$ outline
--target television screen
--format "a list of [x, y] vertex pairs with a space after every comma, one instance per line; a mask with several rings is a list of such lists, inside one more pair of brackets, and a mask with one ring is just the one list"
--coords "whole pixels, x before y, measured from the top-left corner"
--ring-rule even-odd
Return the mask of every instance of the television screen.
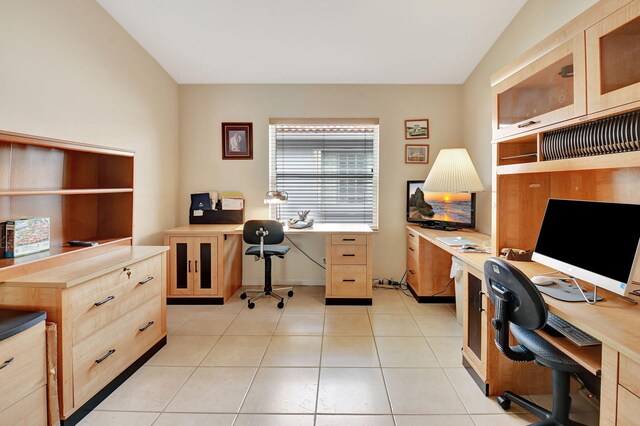
[[425, 181], [408, 181], [407, 186], [407, 221], [412, 222], [424, 223], [434, 221], [443, 224], [475, 228], [475, 194], [464, 193], [422, 192], [422, 186]]

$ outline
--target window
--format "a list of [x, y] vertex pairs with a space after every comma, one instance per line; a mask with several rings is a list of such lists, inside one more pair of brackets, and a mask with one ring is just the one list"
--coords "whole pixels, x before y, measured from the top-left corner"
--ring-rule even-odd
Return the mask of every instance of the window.
[[300, 124], [300, 120], [291, 120], [294, 124], [283, 122], [270, 124], [270, 186], [272, 190], [285, 191], [290, 195], [287, 204], [272, 207], [271, 216], [276, 218], [276, 209], [280, 208], [279, 215], [282, 219], [296, 218], [298, 211], [311, 210], [310, 216], [318, 223], [361, 223], [368, 224], [375, 228], [378, 224], [378, 128], [377, 119], [362, 123], [346, 123]]

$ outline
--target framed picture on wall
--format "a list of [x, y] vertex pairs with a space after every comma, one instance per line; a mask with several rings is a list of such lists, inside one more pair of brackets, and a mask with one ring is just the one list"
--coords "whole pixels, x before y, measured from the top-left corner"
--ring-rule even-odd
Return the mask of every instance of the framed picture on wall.
[[243, 123], [238, 122], [234, 123], [222, 123], [222, 159], [225, 160], [235, 159], [240, 160], [250, 160], [253, 158], [252, 123]]
[[410, 164], [429, 164], [429, 144], [405, 144], [405, 163]]
[[418, 139], [429, 139], [429, 119], [412, 119], [410, 120], [405, 120], [405, 140]]

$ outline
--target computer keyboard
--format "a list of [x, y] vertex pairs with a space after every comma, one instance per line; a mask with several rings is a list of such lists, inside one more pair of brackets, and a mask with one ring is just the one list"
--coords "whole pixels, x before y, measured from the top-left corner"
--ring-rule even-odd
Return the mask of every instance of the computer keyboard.
[[602, 343], [592, 336], [588, 334], [554, 314], [550, 312], [548, 312], [547, 324], [554, 329], [579, 346], [590, 346], [599, 345]]

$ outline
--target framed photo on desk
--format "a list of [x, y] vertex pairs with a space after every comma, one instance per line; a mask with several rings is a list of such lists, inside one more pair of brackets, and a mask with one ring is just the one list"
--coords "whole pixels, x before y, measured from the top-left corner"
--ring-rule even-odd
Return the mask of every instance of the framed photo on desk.
[[237, 122], [235, 123], [222, 123], [222, 160], [228, 160], [232, 159], [237, 160], [250, 160], [253, 158], [252, 123], [244, 123]]

